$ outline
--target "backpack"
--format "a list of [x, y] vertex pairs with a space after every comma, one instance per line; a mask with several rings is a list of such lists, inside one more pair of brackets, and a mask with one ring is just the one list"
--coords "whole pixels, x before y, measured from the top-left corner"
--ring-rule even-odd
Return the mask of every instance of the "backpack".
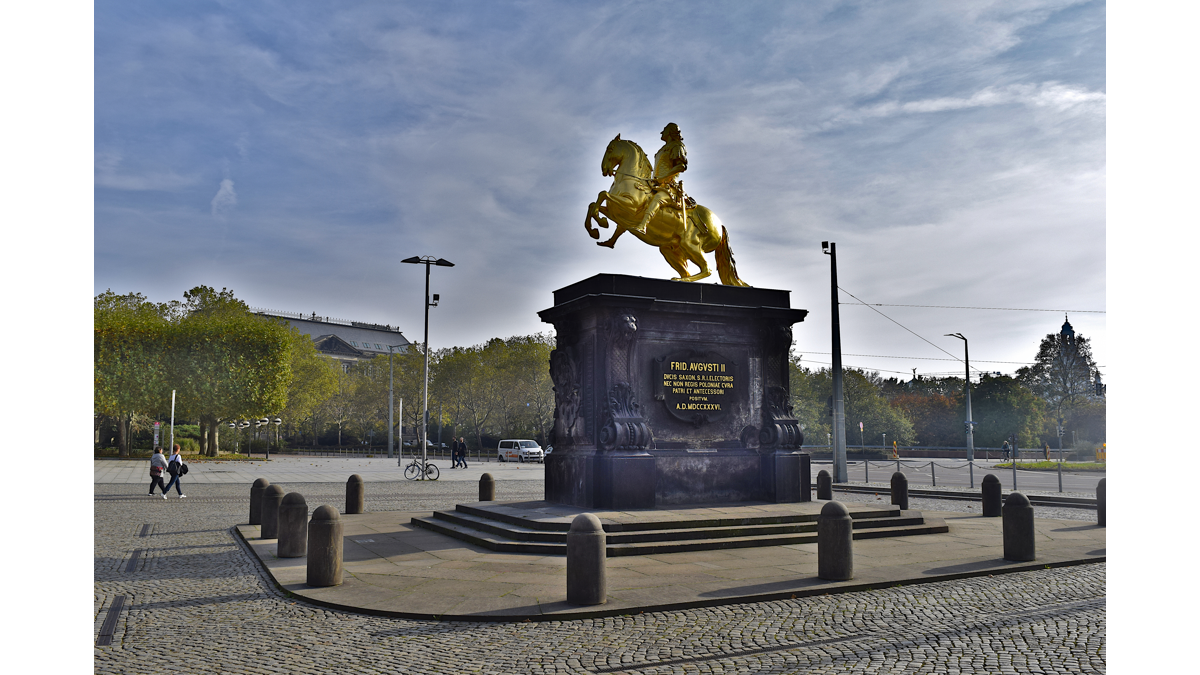
[[179, 475], [186, 475], [189, 471], [187, 463], [180, 462], [178, 471]]

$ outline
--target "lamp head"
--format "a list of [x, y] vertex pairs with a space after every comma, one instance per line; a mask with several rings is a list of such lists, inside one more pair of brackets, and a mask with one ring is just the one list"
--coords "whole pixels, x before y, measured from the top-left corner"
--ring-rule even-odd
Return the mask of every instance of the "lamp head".
[[400, 261], [403, 263], [418, 264], [422, 262], [418, 256], [413, 256]]

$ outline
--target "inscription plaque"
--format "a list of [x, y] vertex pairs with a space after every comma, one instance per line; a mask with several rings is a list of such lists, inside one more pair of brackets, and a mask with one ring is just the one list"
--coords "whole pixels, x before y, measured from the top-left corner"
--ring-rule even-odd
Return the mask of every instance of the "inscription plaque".
[[680, 352], [655, 358], [655, 398], [663, 402], [668, 412], [675, 418], [697, 426], [718, 420], [728, 414], [737, 400], [743, 384], [739, 382], [734, 362], [716, 353]]

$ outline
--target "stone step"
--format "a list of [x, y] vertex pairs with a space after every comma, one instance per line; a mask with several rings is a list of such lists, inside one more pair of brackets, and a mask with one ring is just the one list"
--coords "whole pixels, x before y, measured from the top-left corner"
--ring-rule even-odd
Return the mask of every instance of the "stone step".
[[[639, 555], [811, 543], [816, 543], [816, 523], [808, 519], [802, 522], [691, 528], [645, 530], [609, 534], [607, 538], [608, 556]], [[428, 518], [413, 518], [410, 524], [499, 552], [530, 553], [549, 555], [565, 555], [566, 532], [552, 532], [495, 521], [466, 512], [438, 512]], [[917, 511], [906, 511], [899, 515], [880, 518], [858, 518], [854, 520], [854, 539], [862, 539], [946, 532], [948, 528], [942, 520], [925, 520]]]
[[[811, 522], [816, 522], [819, 513], [806, 514], [784, 514], [761, 516], [677, 519], [623, 523], [603, 522], [606, 533], [641, 531], [663, 529], [713, 528]], [[554, 532], [568, 532], [570, 525], [570, 519], [536, 519], [509, 514], [504, 512], [460, 503], [455, 510], [460, 513], [525, 528]], [[869, 509], [862, 509], [851, 512], [851, 517], [856, 520], [899, 516], [901, 511], [897, 505], [874, 505]]]

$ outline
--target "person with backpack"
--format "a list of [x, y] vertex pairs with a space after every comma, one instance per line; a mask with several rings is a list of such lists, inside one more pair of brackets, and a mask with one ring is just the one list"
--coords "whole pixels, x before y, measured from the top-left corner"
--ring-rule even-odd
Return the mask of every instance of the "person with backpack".
[[468, 468], [466, 461], [467, 451], [467, 446], [465, 442], [465, 438], [461, 437], [457, 440], [458, 454], [459, 452], [458, 461], [462, 469]]
[[153, 497], [156, 484], [162, 491], [162, 498], [166, 499], [167, 488], [164, 487], [162, 475], [163, 469], [167, 467], [167, 460], [163, 457], [161, 448], [156, 447], [151, 458], [150, 474], [151, 482], [148, 495]]
[[173, 452], [167, 464], [167, 471], [172, 477], [170, 481], [163, 490], [163, 494], [164, 500], [172, 485], [176, 488], [179, 498], [184, 498], [187, 496], [181, 492], [181, 476], [188, 472], [187, 466], [182, 459], [180, 444], [173, 445]]

